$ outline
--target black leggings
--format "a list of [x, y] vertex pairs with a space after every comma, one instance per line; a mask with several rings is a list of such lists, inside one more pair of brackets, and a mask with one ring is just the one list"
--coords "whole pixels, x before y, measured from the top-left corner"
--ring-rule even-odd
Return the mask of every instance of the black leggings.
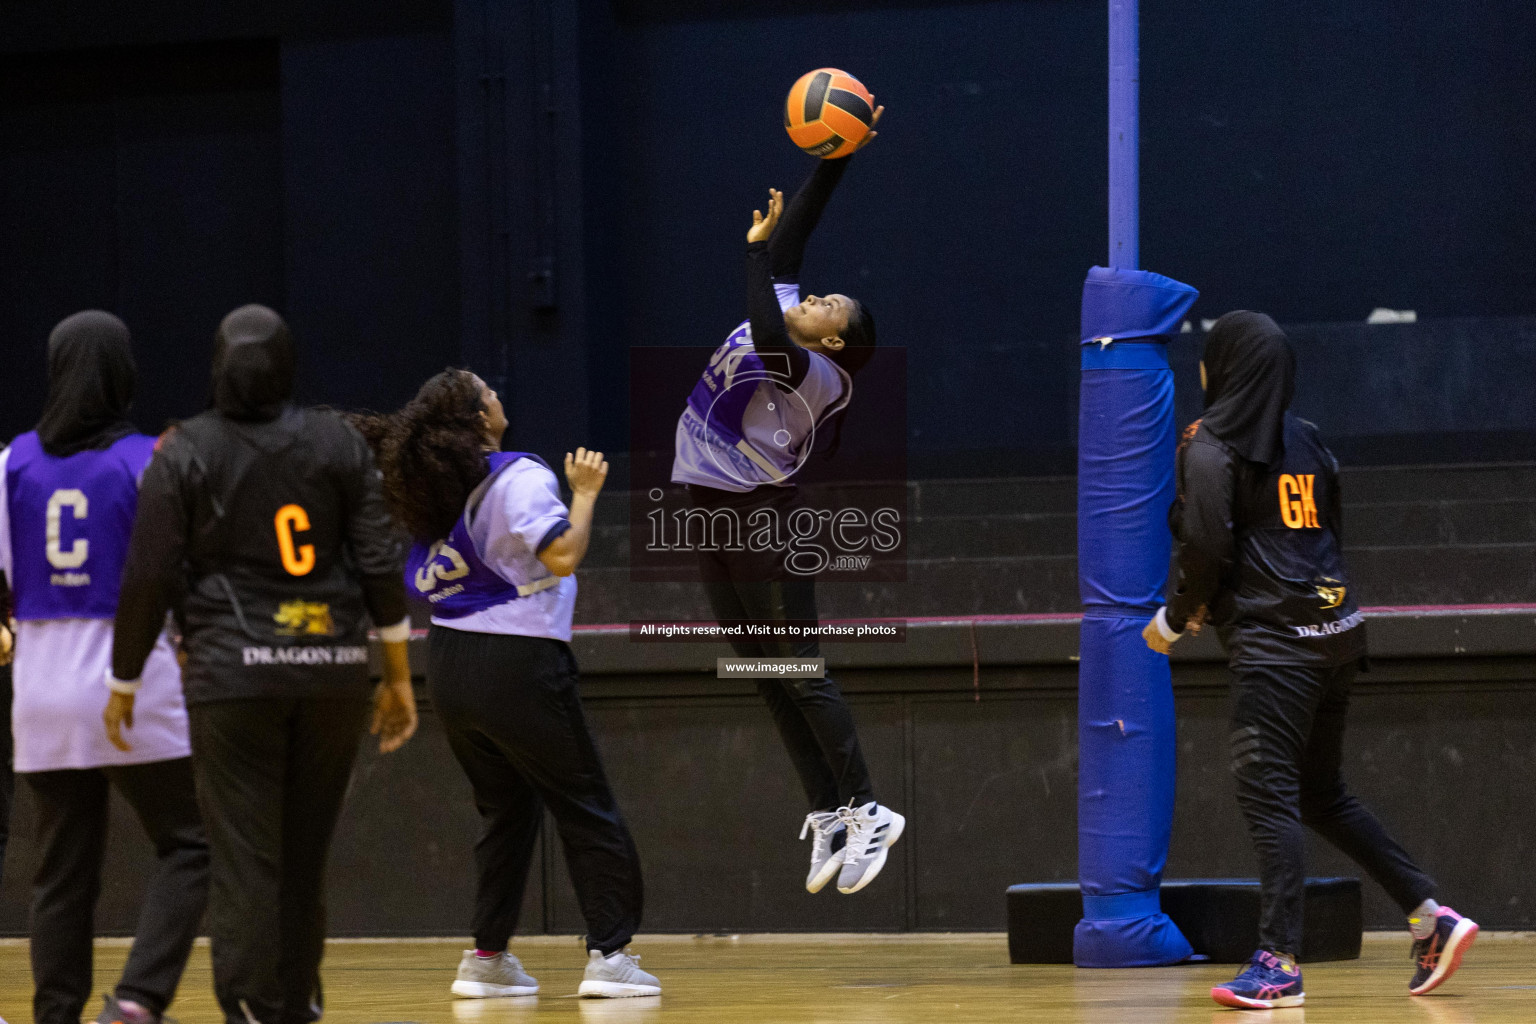
[[1356, 663], [1334, 668], [1288, 665], [1252, 665], [1235, 669], [1230, 755], [1238, 798], [1260, 861], [1261, 897], [1260, 945], [1274, 952], [1301, 954], [1305, 869], [1301, 825], [1308, 826], [1364, 868], [1406, 913], [1435, 894], [1435, 885], [1389, 835], [1372, 813], [1346, 788], [1341, 772], [1343, 742], [1351, 684], [1357, 672]]
[[33, 1014], [37, 1024], [78, 1024], [85, 1003], [91, 997], [94, 923], [108, 830], [110, 789], [115, 787], [136, 813], [156, 851], [156, 867], [144, 894], [130, 955], [114, 993], [162, 1014], [172, 1001], [203, 918], [209, 887], [209, 848], [200, 822], [190, 759], [184, 758], [138, 765], [29, 773], [22, 776], [34, 794], [41, 856], [33, 887], [30, 948], [34, 987]]
[[469, 779], [485, 829], [474, 850], [479, 872], [473, 927], [478, 949], [503, 951], [516, 928], [544, 806], [553, 814], [587, 929], [587, 946], [607, 955], [626, 946], [641, 923], [643, 887], [639, 856], [605, 775], [601, 759], [589, 731], [577, 690], [577, 666], [567, 644], [554, 639], [462, 631], [434, 625], [430, 631], [428, 679], [434, 706], [444, 726], [452, 750]]
[[10, 725], [13, 697], [11, 665], [0, 666], [0, 713], [2, 726], [0, 726], [0, 879], [3, 879], [3, 870], [10, 831], [10, 823], [14, 792], [13, 755], [13, 738]]
[[[818, 679], [758, 679], [758, 690], [768, 706], [812, 810], [829, 810], [852, 803], [858, 807], [875, 799], [851, 711], [836, 682], [829, 676]], [[700, 551], [700, 567], [705, 589], [717, 621], [724, 625], [750, 621], [817, 623], [818, 617], [814, 578], [785, 572], [782, 552]], [[689, 488], [695, 507], [733, 506], [744, 521], [753, 500], [768, 502], [786, 516], [793, 505], [793, 492], [765, 496], [731, 494], [697, 486]], [[732, 640], [732, 646], [738, 657], [820, 658], [819, 643], [814, 637], [800, 641]]]

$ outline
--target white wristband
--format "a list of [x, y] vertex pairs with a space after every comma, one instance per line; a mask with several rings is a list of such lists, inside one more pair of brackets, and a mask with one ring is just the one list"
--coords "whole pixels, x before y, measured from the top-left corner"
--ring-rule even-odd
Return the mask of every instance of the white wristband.
[[378, 629], [377, 634], [380, 641], [386, 643], [396, 643], [409, 641], [411, 629], [410, 618], [406, 617], [396, 624]]
[[109, 690], [115, 693], [125, 695], [135, 695], [142, 685], [142, 679], [126, 680], [117, 679], [109, 667], [105, 674], [105, 683]]
[[1175, 642], [1183, 636], [1182, 632], [1174, 631], [1168, 623], [1166, 615], [1166, 605], [1158, 609], [1154, 621], [1160, 634], [1166, 642], [1171, 643]]

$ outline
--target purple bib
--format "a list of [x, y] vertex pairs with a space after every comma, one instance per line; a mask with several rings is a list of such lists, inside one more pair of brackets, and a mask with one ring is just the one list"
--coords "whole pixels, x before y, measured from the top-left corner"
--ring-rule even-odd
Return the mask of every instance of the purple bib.
[[744, 439], [743, 417], [760, 381], [788, 381], [789, 366], [785, 365], [778, 374], [771, 373], [753, 347], [749, 326], [745, 322], [735, 330], [715, 352], [688, 399], [688, 405], [702, 421], [730, 445], [735, 446]]
[[[430, 544], [415, 543], [407, 559], [404, 578], [408, 594], [430, 603], [433, 616], [446, 619], [460, 618], [526, 596], [517, 588], [483, 563], [467, 530], [471, 511], [468, 507], [456, 522], [448, 537]], [[498, 452], [489, 454], [490, 473], [480, 487], [487, 488], [497, 475], [521, 458], [528, 458], [547, 466], [538, 456], [519, 452]]]
[[138, 479], [154, 454], [155, 438], [142, 435], [124, 437], [105, 450], [84, 451], [60, 458], [46, 454], [35, 431], [18, 436], [12, 445], [7, 465], [7, 494], [12, 550], [12, 588], [15, 618], [31, 620], [71, 618], [112, 619], [116, 613], [121, 578], [138, 501]]

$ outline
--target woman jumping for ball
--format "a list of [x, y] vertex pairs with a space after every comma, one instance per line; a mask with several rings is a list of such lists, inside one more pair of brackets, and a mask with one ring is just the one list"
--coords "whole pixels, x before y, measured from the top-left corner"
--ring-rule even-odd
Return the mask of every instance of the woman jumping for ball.
[[[765, 509], [783, 521], [796, 506], [797, 490], [793, 477], [814, 442], [816, 431], [844, 410], [852, 397], [854, 375], [870, 360], [875, 342], [874, 318], [861, 302], [842, 294], [799, 296], [798, 277], [805, 245], [851, 158], [823, 160], [785, 209], [781, 192], [773, 189], [766, 217], [757, 211], [747, 237], [748, 321], [737, 327], [713, 355], [678, 422], [672, 482], [687, 485], [694, 507], [747, 522]], [[853, 893], [867, 886], [878, 874], [905, 825], [904, 817], [876, 801], [849, 707], [832, 678], [766, 679], [757, 683], [800, 779], [811, 809], [800, 835], [811, 832], [814, 840], [806, 889], [818, 893], [836, 874], [840, 893]], [[713, 611], [721, 624], [816, 622], [815, 578], [793, 572], [782, 551], [701, 550], [702, 577]], [[737, 656], [819, 658], [815, 638], [797, 641], [745, 640], [731, 642]]]

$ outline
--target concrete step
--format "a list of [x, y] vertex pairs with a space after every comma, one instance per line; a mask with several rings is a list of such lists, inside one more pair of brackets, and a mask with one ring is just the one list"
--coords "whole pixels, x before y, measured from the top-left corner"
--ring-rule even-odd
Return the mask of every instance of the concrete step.
[[1448, 500], [1467, 501], [1499, 501], [1513, 499], [1536, 500], [1536, 462], [1494, 465], [1373, 467], [1369, 468], [1344, 468], [1341, 474], [1342, 494], [1347, 505]]
[[1425, 546], [1533, 543], [1536, 539], [1536, 500], [1527, 499], [1491, 500], [1455, 500], [1345, 505], [1344, 536], [1348, 544], [1359, 546]]
[[1346, 547], [1346, 557], [1359, 603], [1366, 605], [1536, 603], [1536, 544], [1518, 544], [1457, 545], [1430, 548], [1408, 547]]
[[[1366, 605], [1536, 602], [1536, 464], [1488, 466], [1436, 466], [1345, 469], [1344, 474], [1346, 552], [1359, 601]], [[1077, 610], [1075, 477], [1020, 478], [914, 481], [907, 486], [908, 581], [904, 584], [822, 584], [822, 614], [835, 617], [1061, 612]], [[579, 622], [621, 621], [642, 617], [706, 618], [709, 613], [698, 584], [631, 584], [628, 580], [630, 495], [617, 492], [603, 496], [578, 603]], [[823, 489], [813, 497], [823, 508], [857, 504], [858, 483]]]
[[[1442, 501], [1348, 505], [1345, 509], [1345, 540], [1350, 547], [1435, 547], [1498, 544], [1526, 544], [1536, 542], [1536, 500]], [[976, 516], [922, 516], [909, 519], [907, 536], [909, 558], [922, 559], [1076, 555], [1076, 516], [1068, 513], [1023, 513]], [[596, 525], [586, 565], [616, 567], [629, 565], [629, 529], [626, 523], [605, 523]]]
[[[818, 586], [819, 609], [825, 618], [902, 617], [953, 615], [1059, 613], [1080, 610], [1075, 556], [1024, 556], [1020, 557], [912, 559], [906, 583], [823, 583]], [[1346, 550], [1356, 598], [1363, 605], [1536, 603], [1536, 544], [1489, 544], [1432, 548], [1371, 546]], [[701, 587], [698, 583], [630, 583], [628, 570], [620, 567], [583, 568], [576, 621], [590, 623], [659, 618], [706, 619], [711, 615]]]
[[[1078, 611], [1075, 557], [1029, 557], [1007, 559], [917, 560], [910, 563], [906, 583], [818, 583], [818, 609], [823, 618], [909, 617], [949, 615], [1060, 613]], [[713, 618], [700, 583], [631, 583], [627, 568], [582, 569], [576, 616], [577, 623], [625, 622], [634, 619], [706, 619]]]

